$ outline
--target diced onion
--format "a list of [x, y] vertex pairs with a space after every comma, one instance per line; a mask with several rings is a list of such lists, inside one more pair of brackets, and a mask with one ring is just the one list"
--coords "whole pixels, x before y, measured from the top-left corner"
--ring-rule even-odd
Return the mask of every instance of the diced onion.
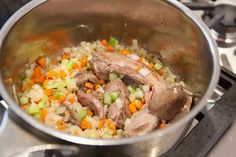
[[143, 69], [139, 70], [139, 73], [144, 76], [148, 76], [146, 75], [150, 74], [150, 70], [146, 68], [141, 68]]
[[131, 59], [136, 61], [139, 60], [140, 57], [138, 55], [134, 54], [130, 54], [129, 56]]

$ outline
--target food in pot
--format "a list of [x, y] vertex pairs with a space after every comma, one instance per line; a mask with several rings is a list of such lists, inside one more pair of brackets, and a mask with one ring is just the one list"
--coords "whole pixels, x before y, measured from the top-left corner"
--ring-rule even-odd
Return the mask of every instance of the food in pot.
[[62, 54], [56, 57], [42, 56], [38, 57], [34, 62], [26, 65], [25, 73], [25, 77], [21, 84], [20, 89], [17, 94], [22, 109], [43, 123], [47, 125], [67, 133], [80, 136], [92, 138], [115, 138], [142, 135], [147, 133], [157, 128], [164, 128], [172, 120], [186, 107], [190, 107], [191, 103], [191, 98], [186, 91], [183, 82], [178, 81], [177, 77], [171, 73], [170, 69], [153, 53], [149, 53], [144, 49], [138, 46], [137, 40], [133, 40], [131, 46], [125, 46], [119, 43], [115, 38], [111, 37], [108, 43], [106, 40], [91, 42], [82, 42], [76, 47], [64, 48]]

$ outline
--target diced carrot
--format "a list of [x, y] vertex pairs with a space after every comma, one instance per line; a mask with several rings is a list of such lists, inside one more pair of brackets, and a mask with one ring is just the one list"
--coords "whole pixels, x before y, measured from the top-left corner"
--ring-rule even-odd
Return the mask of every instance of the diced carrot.
[[52, 62], [52, 64], [56, 65], [58, 63], [57, 59], [53, 59]]
[[49, 100], [51, 101], [55, 100], [55, 98], [52, 94], [50, 97], [49, 95]]
[[85, 85], [85, 87], [92, 90], [94, 88], [94, 84], [90, 82], [86, 82]]
[[69, 104], [73, 104], [75, 102], [75, 98], [73, 97], [71, 97], [67, 100], [71, 103]]
[[45, 120], [45, 118], [47, 114], [47, 110], [46, 109], [42, 109], [41, 111], [40, 109], [40, 118], [43, 123]]
[[32, 78], [40, 78], [41, 74], [41, 68], [42, 67], [39, 66], [35, 67], [33, 71]]
[[143, 98], [141, 98], [142, 103], [144, 104], [145, 103], [145, 99]]
[[79, 71], [80, 69], [80, 68], [78, 64], [76, 63], [75, 63], [72, 68], [74, 70], [78, 69]]
[[107, 125], [111, 122], [110, 121], [109, 119], [105, 119], [105, 125]]
[[73, 135], [80, 135], [80, 131], [78, 130], [74, 130], [70, 133]]
[[33, 79], [33, 81], [35, 81], [37, 83], [43, 83], [45, 79], [46, 78], [42, 75], [38, 78]]
[[105, 81], [103, 80], [99, 80], [98, 79], [97, 84], [102, 85], [106, 84], [105, 83]]
[[23, 85], [22, 83], [21, 90], [22, 92], [26, 91], [29, 87], [29, 84], [28, 83], [24, 83]]
[[132, 103], [131, 102], [128, 106], [129, 111], [132, 113], [138, 112], [137, 111], [137, 110], [136, 106]]
[[138, 110], [141, 110], [143, 106], [143, 103], [139, 100], [133, 100], [135, 101], [135, 105]]
[[108, 126], [108, 128], [112, 129], [113, 130], [117, 129], [116, 128], [116, 126], [112, 123], [111, 122]]
[[154, 67], [154, 65], [155, 64], [152, 63], [148, 64], [148, 67], [151, 69], [155, 68]]
[[58, 99], [58, 102], [61, 103], [64, 101], [65, 101], [65, 99], [66, 97], [62, 95], [62, 97], [61, 95]]
[[102, 40], [101, 43], [105, 48], [106, 46], [107, 48], [108, 44], [106, 40]]
[[47, 80], [44, 80], [43, 85], [44, 89], [46, 87], [49, 81], [50, 80], [45, 79]]
[[52, 78], [57, 77], [58, 73], [56, 71], [52, 70], [50, 71], [49, 71], [46, 77], [48, 79], [54, 79]]
[[159, 70], [158, 72], [162, 77], [164, 75], [165, 71], [163, 68]]
[[81, 67], [83, 67], [87, 66], [87, 63], [88, 59], [86, 55], [85, 55], [83, 56], [82, 57], [82, 58], [80, 62], [81, 62]]
[[8, 78], [4, 80], [4, 82], [9, 84], [13, 82], [13, 79], [12, 78]]
[[62, 121], [58, 121], [57, 123], [57, 127], [59, 130], [63, 130], [66, 129], [66, 124]]
[[143, 62], [144, 58], [145, 57], [139, 57], [139, 61], [142, 62]]
[[140, 66], [136, 66], [136, 70], [139, 71], [143, 68]]
[[104, 126], [105, 122], [104, 118], [103, 120], [100, 120], [98, 125], [97, 128], [100, 129]]
[[125, 49], [123, 51], [122, 49], [120, 53], [124, 55], [126, 55], [130, 54], [130, 51]]
[[158, 127], [161, 128], [165, 128], [166, 126], [166, 122], [161, 122], [160, 126]]
[[91, 89], [87, 89], [86, 92], [87, 94], [91, 93]]
[[91, 123], [84, 118], [81, 122], [80, 125], [81, 128], [83, 129], [87, 129], [92, 128], [92, 127]]
[[44, 92], [45, 95], [50, 96], [52, 95], [52, 89], [45, 89]]
[[70, 58], [70, 53], [64, 53], [62, 57], [62, 59], [66, 59]]
[[95, 88], [97, 91], [100, 87], [101, 89], [101, 85], [97, 84], [96, 84]]
[[92, 116], [94, 113], [90, 110], [87, 111], [88, 116]]
[[36, 61], [38, 65], [39, 65], [43, 68], [47, 67], [46, 66], [46, 58], [44, 57], [39, 57]]
[[29, 104], [24, 104], [26, 105], [22, 105], [21, 107], [24, 111], [25, 110], [29, 107]]
[[60, 73], [60, 77], [64, 80], [65, 79], [67, 74], [66, 73], [64, 70], [60, 70], [59, 75]]
[[108, 52], [112, 52], [113, 51], [113, 47], [110, 45], [109, 44], [106, 48], [106, 49]]

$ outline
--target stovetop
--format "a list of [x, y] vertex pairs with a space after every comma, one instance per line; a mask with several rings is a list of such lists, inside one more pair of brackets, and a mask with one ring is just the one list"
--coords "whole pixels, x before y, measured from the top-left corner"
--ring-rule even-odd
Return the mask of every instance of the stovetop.
[[[234, 43], [236, 39], [236, 27], [231, 27], [230, 31], [220, 28], [226, 25], [229, 27], [236, 23], [235, 16], [233, 23], [229, 18], [236, 15], [233, 8], [231, 13], [220, 11], [216, 13], [215, 5], [231, 5], [236, 6], [236, 0], [178, 0], [183, 2], [192, 9], [193, 9], [196, 14], [205, 21], [208, 26], [210, 26], [212, 34], [218, 44], [219, 53], [222, 67], [220, 81], [213, 97], [213, 101], [207, 105], [206, 109], [199, 113], [194, 120], [190, 131], [179, 143], [166, 154], [162, 157], [200, 157], [204, 156], [213, 157], [219, 157], [224, 156], [231, 157], [235, 156], [236, 152], [234, 147], [236, 143], [236, 123], [235, 118], [236, 114], [236, 75], [232, 72], [236, 73], [236, 43]], [[0, 104], [0, 115], [4, 115], [5, 119], [0, 116], [0, 128], [0, 148], [1, 156], [9, 156], [12, 152], [4, 149], [9, 145], [14, 152], [19, 156], [32, 156], [36, 157], [41, 156], [55, 157], [62, 156], [74, 156], [77, 150], [76, 148], [69, 148], [61, 147], [61, 145], [55, 144], [51, 145], [31, 133], [26, 131], [18, 125], [9, 117], [7, 120], [8, 114]], [[12, 14], [21, 6], [30, 0], [0, 0], [0, 28], [9, 17]], [[8, 135], [15, 135], [17, 129], [17, 137]], [[33, 151], [35, 152], [30, 155], [26, 155]], [[35, 151], [42, 149], [45, 151]], [[221, 6], [220, 10], [225, 8]]]

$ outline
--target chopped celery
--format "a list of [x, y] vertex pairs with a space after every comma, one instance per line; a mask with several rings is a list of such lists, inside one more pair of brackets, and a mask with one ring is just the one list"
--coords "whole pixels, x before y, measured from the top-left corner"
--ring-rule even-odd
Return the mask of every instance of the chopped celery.
[[34, 114], [39, 113], [39, 107], [36, 105], [38, 104], [32, 103], [29, 107], [27, 111], [28, 111], [29, 114]]
[[160, 70], [163, 66], [161, 64], [157, 63], [154, 65], [154, 67], [156, 70]]
[[70, 61], [66, 66], [67, 69], [70, 70], [71, 70], [75, 63], [74, 61]]
[[39, 101], [38, 108], [41, 109], [45, 108], [46, 103], [42, 101], [40, 103]]
[[110, 94], [111, 93], [105, 92], [104, 97], [104, 102], [105, 104], [109, 104], [109, 106], [112, 102], [112, 98]]
[[87, 63], [87, 70], [91, 70], [91, 66], [90, 63]]
[[135, 89], [131, 86], [129, 84], [128, 89], [131, 94], [134, 93], [135, 93]]
[[112, 101], [114, 101], [119, 97], [120, 93], [121, 92], [110, 92], [110, 95], [112, 99]]
[[69, 62], [69, 60], [65, 59], [63, 59], [61, 64], [63, 65], [67, 65]]
[[112, 130], [107, 127], [105, 127], [104, 130], [104, 134], [112, 135], [113, 134], [113, 130]]
[[129, 100], [131, 101], [135, 100], [136, 96], [135, 97], [135, 93], [131, 93], [129, 96]]
[[98, 134], [96, 130], [92, 129], [86, 129], [84, 132], [84, 136], [90, 138], [97, 138], [98, 136]]
[[110, 46], [115, 47], [117, 45], [118, 41], [119, 40], [114, 39], [116, 38], [110, 37], [109, 41], [109, 45], [112, 45]]
[[137, 88], [135, 94], [134, 92], [135, 98], [143, 98], [144, 95], [143, 92], [140, 88]]
[[124, 74], [119, 74], [119, 78], [122, 79], [124, 76]]
[[55, 98], [58, 99], [60, 99], [58, 98], [62, 95], [58, 92], [57, 91], [54, 95]]
[[40, 119], [41, 117], [39, 112], [32, 115], [37, 119]]
[[56, 82], [53, 82], [49, 83], [44, 87], [47, 89], [59, 88], [63, 88], [67, 86], [67, 82], [65, 81], [60, 81]]
[[25, 96], [21, 97], [20, 98], [19, 100], [21, 105], [27, 104], [29, 102], [29, 98], [27, 97], [23, 97]]
[[118, 78], [118, 74], [116, 73], [110, 73], [109, 75], [109, 79], [110, 81], [114, 80]]
[[72, 78], [74, 79], [67, 80], [67, 84], [68, 88], [72, 89], [76, 89], [77, 87], [77, 83], [76, 85], [77, 79], [76, 78]]
[[86, 117], [87, 115], [87, 108], [83, 108], [79, 110], [78, 115], [80, 119], [82, 119]]

